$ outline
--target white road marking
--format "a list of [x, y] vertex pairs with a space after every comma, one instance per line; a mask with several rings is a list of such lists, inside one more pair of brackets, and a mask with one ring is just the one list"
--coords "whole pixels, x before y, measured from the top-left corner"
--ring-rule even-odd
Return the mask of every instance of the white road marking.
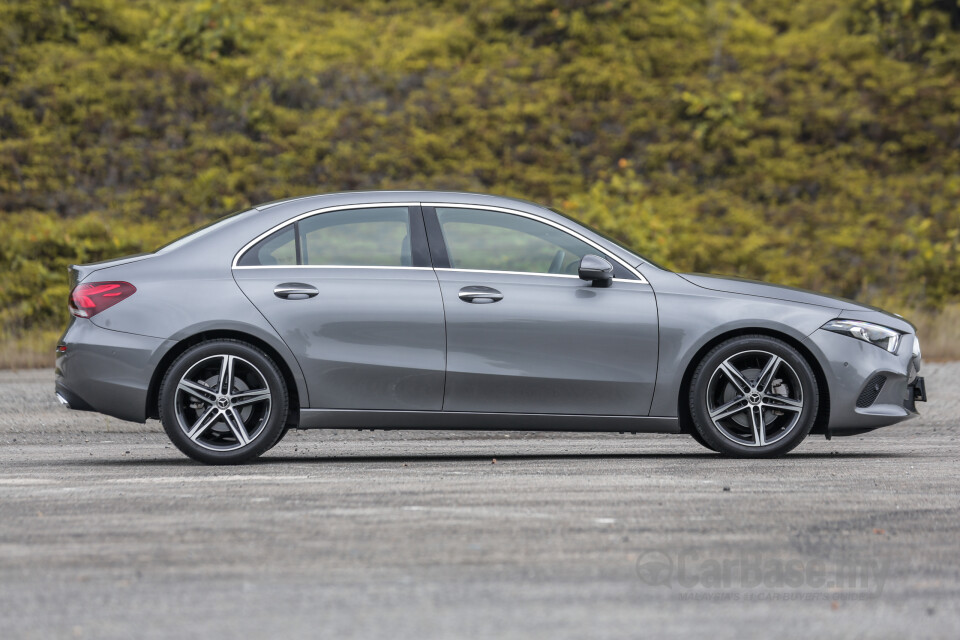
[[213, 476], [177, 476], [173, 477], [167, 476], [107, 479], [102, 481], [111, 484], [165, 484], [188, 483], [233, 482], [248, 480], [252, 481], [287, 482], [296, 482], [314, 479], [324, 479], [317, 476], [309, 476], [305, 475], [295, 476], [247, 475], [237, 474], [233, 475]]

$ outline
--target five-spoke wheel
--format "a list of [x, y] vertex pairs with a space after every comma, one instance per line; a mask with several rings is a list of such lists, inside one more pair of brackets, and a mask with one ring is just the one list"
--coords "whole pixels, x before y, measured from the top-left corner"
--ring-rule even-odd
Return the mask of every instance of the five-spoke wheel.
[[747, 456], [765, 456], [782, 454], [796, 446], [809, 431], [816, 416], [818, 397], [815, 377], [808, 363], [794, 348], [783, 341], [765, 336], [743, 336], [726, 341], [709, 352], [700, 363], [691, 382], [690, 410], [697, 433], [710, 448], [725, 453]]
[[261, 351], [247, 344], [230, 340], [219, 340], [199, 344], [183, 353], [168, 370], [161, 389], [161, 420], [172, 441], [186, 454], [201, 461], [218, 463], [241, 462], [256, 456], [273, 446], [282, 435], [287, 411], [287, 396], [283, 379], [274, 363]]
[[175, 405], [178, 424], [188, 438], [202, 447], [217, 451], [226, 451], [242, 447], [255, 440], [266, 424], [271, 411], [271, 395], [263, 374], [250, 362], [238, 356], [223, 354], [203, 359], [191, 367], [181, 378], [178, 384]]

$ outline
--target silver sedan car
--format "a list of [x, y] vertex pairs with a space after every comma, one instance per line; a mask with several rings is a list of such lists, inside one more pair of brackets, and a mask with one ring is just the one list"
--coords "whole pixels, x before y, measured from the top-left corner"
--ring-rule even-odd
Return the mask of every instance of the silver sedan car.
[[900, 317], [853, 302], [786, 287], [729, 278], [671, 272], [559, 213], [524, 201], [476, 194], [436, 192], [361, 192], [312, 196], [269, 203], [223, 219], [152, 253], [71, 268], [71, 320], [57, 347], [56, 395], [65, 406], [138, 422], [158, 417], [173, 443], [189, 457], [208, 463], [239, 463], [273, 448], [289, 428], [472, 429], [685, 433], [716, 452], [747, 457], [783, 455], [812, 432], [829, 437], [860, 433], [916, 416], [915, 401], [926, 400], [916, 328]]

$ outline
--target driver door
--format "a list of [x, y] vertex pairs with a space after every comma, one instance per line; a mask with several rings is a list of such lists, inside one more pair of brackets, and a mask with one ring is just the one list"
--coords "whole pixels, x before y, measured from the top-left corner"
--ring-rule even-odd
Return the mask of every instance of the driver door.
[[[651, 287], [600, 250], [556, 224], [525, 213], [456, 205], [423, 206], [429, 242], [444, 305], [446, 329], [446, 376], [443, 405], [445, 411], [638, 416], [648, 415], [655, 382], [658, 351], [658, 328], [655, 298]], [[596, 288], [576, 275], [580, 259], [587, 254], [602, 255], [620, 270], [610, 288]]]

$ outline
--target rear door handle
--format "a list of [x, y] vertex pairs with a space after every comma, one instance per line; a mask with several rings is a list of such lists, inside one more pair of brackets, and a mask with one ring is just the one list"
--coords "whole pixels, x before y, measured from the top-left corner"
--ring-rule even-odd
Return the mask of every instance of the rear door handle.
[[284, 283], [276, 286], [274, 290], [274, 295], [280, 298], [293, 300], [310, 298], [318, 295], [319, 291], [315, 288], [307, 284], [301, 283]]
[[482, 286], [466, 286], [459, 290], [459, 298], [463, 301], [470, 303], [477, 303], [482, 304], [487, 303], [491, 303], [499, 301], [503, 298], [503, 294], [497, 290], [490, 287]]

